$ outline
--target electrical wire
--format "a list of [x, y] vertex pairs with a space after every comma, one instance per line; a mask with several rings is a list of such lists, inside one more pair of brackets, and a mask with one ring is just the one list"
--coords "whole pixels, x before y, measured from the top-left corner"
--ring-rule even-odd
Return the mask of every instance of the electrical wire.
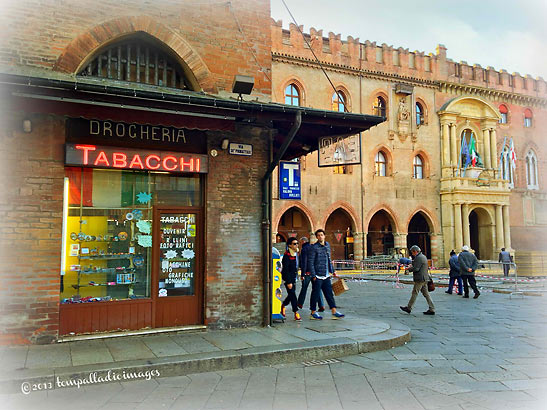
[[285, 0], [281, 0], [288, 12], [292, 20], [296, 26], [314, 57], [333, 89], [335, 93], [338, 97], [338, 102], [342, 101], [342, 103], [346, 112], [348, 112], [345, 99], [342, 96], [340, 92], [336, 88], [327, 73], [323, 65], [318, 58], [297, 22], [287, 5]]

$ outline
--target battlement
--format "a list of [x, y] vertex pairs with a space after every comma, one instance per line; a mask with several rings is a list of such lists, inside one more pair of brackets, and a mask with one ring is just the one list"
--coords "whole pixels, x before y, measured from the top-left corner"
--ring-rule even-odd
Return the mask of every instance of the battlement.
[[[529, 75], [522, 76], [518, 73], [509, 74], [505, 69], [497, 71], [492, 67], [482, 68], [479, 64], [471, 65], [464, 61], [456, 62], [447, 58], [447, 48], [440, 43], [437, 47], [436, 52], [427, 54], [420, 51], [410, 51], [401, 47], [397, 48], [386, 44], [379, 44], [367, 40], [362, 44], [358, 38], [349, 36], [343, 41], [341, 35], [330, 32], [326, 38], [322, 31], [312, 27], [304, 35], [320, 61], [329, 64], [345, 66], [351, 69], [379, 72], [424, 80], [444, 81], [481, 87], [538, 97], [547, 98], [547, 82], [541, 77], [534, 78]], [[272, 20], [272, 52], [302, 59], [315, 60], [309, 48], [302, 37], [297, 26], [291, 23], [288, 30], [283, 28], [282, 20]], [[304, 32], [302, 25], [299, 29]]]

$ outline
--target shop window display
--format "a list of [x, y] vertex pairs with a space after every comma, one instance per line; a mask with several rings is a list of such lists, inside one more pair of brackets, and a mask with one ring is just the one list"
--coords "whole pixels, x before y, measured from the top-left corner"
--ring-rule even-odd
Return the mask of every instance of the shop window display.
[[145, 298], [150, 298], [150, 284], [152, 255], [153, 205], [170, 206], [201, 206], [200, 177], [126, 171], [66, 167], [64, 172], [68, 182], [68, 210], [65, 223], [66, 238], [65, 261], [61, 283], [61, 303], [82, 303]]

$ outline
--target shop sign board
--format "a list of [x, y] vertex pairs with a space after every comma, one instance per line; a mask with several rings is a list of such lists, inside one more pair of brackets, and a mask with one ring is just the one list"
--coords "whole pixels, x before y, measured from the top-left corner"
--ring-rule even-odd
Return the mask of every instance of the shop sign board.
[[297, 200], [301, 199], [301, 177], [300, 164], [299, 162], [285, 161], [280, 161], [279, 166], [279, 199], [288, 199]]
[[250, 144], [230, 143], [229, 146], [229, 153], [233, 155], [252, 156], [252, 145]]
[[319, 138], [318, 161], [318, 166], [321, 167], [337, 166], [359, 164], [361, 163], [360, 134], [349, 136], [325, 137]]
[[134, 149], [84, 144], [66, 144], [65, 159], [65, 164], [69, 166], [76, 166], [111, 169], [126, 169], [146, 171], [159, 171], [175, 173], [208, 173], [208, 159], [206, 155], [164, 151], [157, 151], [141, 149]]

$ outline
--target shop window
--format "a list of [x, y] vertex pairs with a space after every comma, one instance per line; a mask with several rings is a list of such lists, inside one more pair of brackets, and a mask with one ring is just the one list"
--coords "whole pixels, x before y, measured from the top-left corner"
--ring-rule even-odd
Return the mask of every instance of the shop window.
[[[60, 297], [62, 303], [80, 303], [149, 298], [151, 290], [150, 283], [151, 276], [153, 219], [152, 206], [157, 205], [178, 207], [183, 206], [201, 206], [203, 201], [199, 176], [187, 176], [126, 171], [66, 167], [65, 171], [68, 199], [66, 213], [66, 246]], [[193, 289], [193, 283], [180, 284], [173, 287]]]
[[340, 165], [338, 166], [334, 166], [333, 169], [333, 173], [336, 174], [347, 174], [351, 173], [350, 166], [348, 165]]
[[419, 126], [424, 124], [425, 122], [424, 116], [425, 114], [423, 107], [421, 104], [422, 103], [417, 102], [415, 107], [416, 113], [416, 124]]
[[418, 179], [422, 179], [424, 178], [423, 167], [423, 162], [422, 158], [418, 155], [417, 154], [414, 158], [413, 163], [413, 178]]
[[347, 100], [346, 96], [342, 91], [338, 90], [332, 95], [332, 109], [333, 111], [344, 112], [349, 112], [347, 105]]
[[528, 128], [532, 127], [532, 123], [533, 119], [532, 113], [530, 109], [526, 109], [524, 113], [524, 127]]
[[386, 116], [386, 101], [382, 96], [378, 96], [375, 101], [375, 105], [373, 107], [373, 111], [374, 115], [380, 116], [385, 118]]
[[289, 84], [285, 89], [285, 104], [288, 105], [296, 106], [300, 106], [300, 93], [298, 89], [295, 84]]
[[539, 188], [538, 180], [537, 159], [536, 155], [533, 151], [529, 151], [526, 157], [526, 168], [527, 188], [535, 190]]
[[387, 162], [385, 154], [381, 151], [378, 151], [375, 157], [375, 175], [378, 176], [386, 176], [387, 166]]
[[139, 37], [119, 41], [104, 48], [77, 74], [79, 76], [105, 78], [124, 81], [148, 84], [179, 89], [193, 89], [180, 64], [173, 58], [154, 44]]
[[500, 124], [507, 124], [508, 122], [508, 109], [506, 105], [503, 104], [499, 106], [499, 110], [501, 117], [499, 121]]

